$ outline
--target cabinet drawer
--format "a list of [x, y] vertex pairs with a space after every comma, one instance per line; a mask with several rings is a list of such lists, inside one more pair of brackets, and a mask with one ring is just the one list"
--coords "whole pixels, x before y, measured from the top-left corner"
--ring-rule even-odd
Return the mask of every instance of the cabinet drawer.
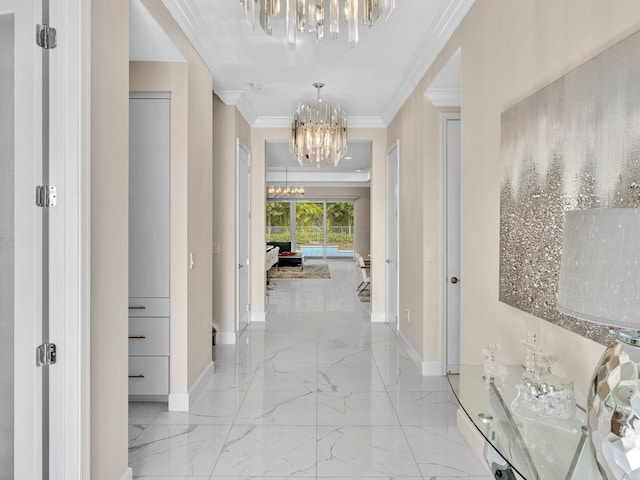
[[133, 356], [129, 358], [129, 395], [168, 395], [169, 391], [169, 357], [145, 357]]
[[136, 356], [144, 356], [148, 355], [155, 356], [165, 356], [169, 355], [170, 333], [169, 318], [165, 317], [151, 317], [147, 318], [129, 318], [129, 355]]
[[129, 298], [129, 317], [170, 317], [170, 298], [131, 297]]

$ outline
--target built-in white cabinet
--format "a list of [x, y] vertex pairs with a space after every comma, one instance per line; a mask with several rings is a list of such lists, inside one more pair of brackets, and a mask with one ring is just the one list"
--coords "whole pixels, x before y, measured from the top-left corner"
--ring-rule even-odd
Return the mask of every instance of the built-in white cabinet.
[[170, 349], [170, 98], [169, 94], [145, 93], [131, 93], [129, 105], [129, 308], [129, 395], [169, 395]]

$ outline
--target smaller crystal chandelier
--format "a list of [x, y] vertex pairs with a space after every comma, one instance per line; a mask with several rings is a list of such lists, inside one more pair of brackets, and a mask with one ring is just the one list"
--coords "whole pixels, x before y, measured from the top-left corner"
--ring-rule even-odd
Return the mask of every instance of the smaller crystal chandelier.
[[323, 102], [320, 96], [320, 89], [325, 85], [321, 83], [314, 83], [313, 85], [317, 90], [317, 102], [311, 105], [299, 104], [291, 125], [290, 148], [291, 153], [296, 157], [301, 166], [336, 166], [347, 152], [347, 121], [345, 113], [338, 104], [334, 105]]
[[[362, 15], [362, 21], [365, 26], [371, 27], [379, 17], [388, 19], [395, 7], [395, 0], [285, 0], [286, 35], [287, 43], [290, 48], [295, 48], [297, 31], [301, 33], [307, 32], [315, 33], [316, 42], [322, 43], [325, 36], [325, 24], [329, 23], [329, 35], [331, 39], [337, 39], [339, 32], [340, 14], [342, 10], [347, 23], [349, 47], [354, 47], [358, 41], [358, 21], [359, 11]], [[239, 0], [245, 11], [245, 18], [252, 31], [258, 22], [266, 34], [272, 35], [272, 24], [273, 18], [281, 18], [281, 0], [243, 0]], [[325, 21], [327, 9], [329, 13], [329, 22]], [[329, 9], [325, 7], [325, 1], [329, 2]]]
[[302, 186], [298, 186], [292, 187], [288, 186], [288, 170], [285, 166], [285, 186], [272, 186], [268, 187], [267, 191], [268, 197], [281, 197], [304, 196], [304, 189]]

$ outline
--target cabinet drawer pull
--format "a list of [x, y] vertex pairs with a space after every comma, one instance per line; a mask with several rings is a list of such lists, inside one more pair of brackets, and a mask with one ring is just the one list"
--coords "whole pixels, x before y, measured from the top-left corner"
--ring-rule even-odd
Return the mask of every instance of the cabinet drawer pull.
[[132, 339], [146, 339], [146, 336], [140, 335], [138, 336], [130, 336], [127, 338]]
[[129, 310], [144, 310], [147, 308], [144, 306], [128, 306]]
[[140, 379], [145, 378], [145, 376], [143, 375], [129, 375], [130, 380], [131, 378]]

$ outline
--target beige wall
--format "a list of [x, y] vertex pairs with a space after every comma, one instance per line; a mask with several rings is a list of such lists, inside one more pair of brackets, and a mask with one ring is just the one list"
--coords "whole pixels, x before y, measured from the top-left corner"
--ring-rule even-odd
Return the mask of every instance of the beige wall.
[[[548, 352], [563, 355], [558, 371], [574, 379], [579, 400], [583, 402], [591, 371], [602, 350], [601, 346], [498, 301], [500, 151], [500, 113], [640, 28], [640, 4], [634, 1], [579, 0], [524, 2], [505, 2], [498, 0], [484, 0], [475, 4], [432, 67], [427, 73], [390, 127], [390, 131], [415, 144], [401, 152], [402, 161], [424, 164], [420, 175], [424, 182], [423, 213], [423, 248], [437, 245], [442, 232], [440, 187], [432, 176], [440, 177], [439, 154], [434, 147], [437, 112], [428, 106], [423, 94], [433, 78], [458, 48], [462, 47], [462, 76], [461, 107], [463, 127], [462, 142], [462, 255], [461, 286], [462, 360], [465, 364], [482, 362], [482, 347], [499, 341], [503, 347], [497, 358], [506, 363], [523, 362], [519, 341], [528, 330], [538, 332], [542, 345]], [[423, 333], [400, 325], [414, 346], [423, 345], [424, 358], [438, 358], [442, 351], [431, 341], [431, 337], [441, 337], [442, 321], [440, 282], [431, 277], [431, 270], [441, 271], [441, 254], [434, 265], [424, 263], [424, 289], [428, 298], [424, 304]], [[404, 224], [402, 237], [415, 234], [411, 226]], [[400, 281], [405, 284], [413, 280], [405, 270]], [[402, 298], [405, 303], [416, 304], [416, 298]]]
[[211, 73], [188, 39], [160, 0], [143, 0], [144, 5], [180, 51], [187, 61], [187, 102], [188, 106], [187, 137], [188, 141], [187, 156], [187, 255], [177, 262], [182, 262], [178, 268], [182, 271], [185, 265], [190, 265], [190, 256], [193, 255], [194, 267], [187, 270], [187, 371], [187, 389], [191, 387], [211, 361], [212, 281], [212, 206], [213, 120], [212, 107], [210, 101], [212, 96], [211, 81]]
[[91, 82], [92, 86], [91, 109], [91, 342], [90, 350], [91, 374], [91, 480], [119, 480], [127, 470], [128, 462], [128, 405], [127, 401], [128, 385], [128, 279], [128, 102], [129, 82], [128, 61], [129, 1], [116, 0], [109, 2], [93, 1], [91, 27]]
[[170, 392], [175, 393], [179, 392], [184, 393], [188, 391], [188, 267], [184, 260], [188, 255], [188, 201], [188, 121], [189, 117], [188, 104], [188, 63], [146, 62], [130, 62], [130, 91], [171, 92], [171, 98], [171, 203], [170, 223], [171, 233], [170, 272], [171, 318]]
[[[213, 100], [213, 108], [214, 120], [213, 124], [214, 154], [213, 176], [216, 187], [213, 193], [213, 241], [220, 244], [220, 254], [215, 254], [213, 261], [213, 323], [219, 333], [221, 342], [230, 343], [236, 336], [236, 309], [235, 305], [237, 282], [236, 256], [237, 252], [237, 225], [236, 212], [237, 190], [237, 141], [241, 140], [251, 151], [251, 128], [234, 106], [225, 105], [215, 94]], [[253, 152], [251, 152], [251, 173], [253, 176]], [[250, 193], [253, 200], [255, 193], [252, 189]]]

